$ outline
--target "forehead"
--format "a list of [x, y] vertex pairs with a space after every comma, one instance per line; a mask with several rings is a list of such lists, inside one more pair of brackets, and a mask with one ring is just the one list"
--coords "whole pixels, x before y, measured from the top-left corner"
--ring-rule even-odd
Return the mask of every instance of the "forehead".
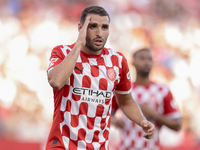
[[109, 20], [108, 16], [101, 16], [97, 14], [88, 14], [89, 17], [90, 15], [91, 21], [90, 23], [105, 24], [109, 25], [107, 24], [109, 24]]
[[146, 50], [141, 50], [143, 51], [138, 51], [135, 56], [135, 57], [139, 57], [144, 56], [152, 57], [151, 52]]

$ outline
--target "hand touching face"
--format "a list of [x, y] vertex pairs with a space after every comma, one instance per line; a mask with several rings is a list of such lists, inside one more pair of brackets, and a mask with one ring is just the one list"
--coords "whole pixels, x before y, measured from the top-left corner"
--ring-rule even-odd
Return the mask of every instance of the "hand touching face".
[[79, 35], [78, 36], [77, 43], [83, 44], [81, 45], [84, 46], [86, 45], [86, 41], [87, 29], [89, 24], [91, 20], [91, 17], [89, 16], [87, 16], [85, 21], [83, 25], [82, 25], [80, 22], [78, 26], [79, 30]]

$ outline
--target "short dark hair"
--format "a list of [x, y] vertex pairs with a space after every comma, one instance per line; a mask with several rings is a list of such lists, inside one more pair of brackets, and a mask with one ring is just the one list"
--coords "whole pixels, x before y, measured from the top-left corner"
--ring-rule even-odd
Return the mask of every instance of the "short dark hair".
[[138, 53], [142, 51], [147, 51], [151, 52], [149, 48], [144, 48], [140, 49], [133, 53], [133, 57], [135, 58]]
[[80, 21], [81, 24], [84, 24], [86, 17], [88, 14], [97, 14], [101, 16], [108, 16], [110, 22], [110, 17], [106, 10], [102, 7], [100, 6], [89, 6], [87, 7], [81, 12]]

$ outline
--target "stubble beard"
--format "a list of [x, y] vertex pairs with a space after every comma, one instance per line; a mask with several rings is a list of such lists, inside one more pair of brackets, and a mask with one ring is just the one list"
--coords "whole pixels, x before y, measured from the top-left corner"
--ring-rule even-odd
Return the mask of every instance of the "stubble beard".
[[102, 42], [105, 42], [101, 45], [103, 46], [96, 46], [93, 44], [91, 39], [90, 38], [86, 38], [86, 47], [92, 51], [98, 51], [102, 50], [105, 44], [107, 39], [106, 39]]
[[141, 71], [139, 72], [140, 76], [144, 77], [144, 78], [149, 76], [150, 71], [147, 72]]

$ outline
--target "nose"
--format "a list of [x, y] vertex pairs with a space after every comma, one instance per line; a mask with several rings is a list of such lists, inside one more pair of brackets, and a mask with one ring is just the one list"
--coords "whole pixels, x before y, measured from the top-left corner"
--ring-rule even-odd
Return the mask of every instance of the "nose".
[[152, 61], [148, 59], [147, 58], [144, 62], [145, 66], [146, 66], [150, 67], [152, 63]]
[[97, 36], [102, 37], [103, 33], [102, 34], [102, 29], [100, 28], [98, 28], [97, 32]]

